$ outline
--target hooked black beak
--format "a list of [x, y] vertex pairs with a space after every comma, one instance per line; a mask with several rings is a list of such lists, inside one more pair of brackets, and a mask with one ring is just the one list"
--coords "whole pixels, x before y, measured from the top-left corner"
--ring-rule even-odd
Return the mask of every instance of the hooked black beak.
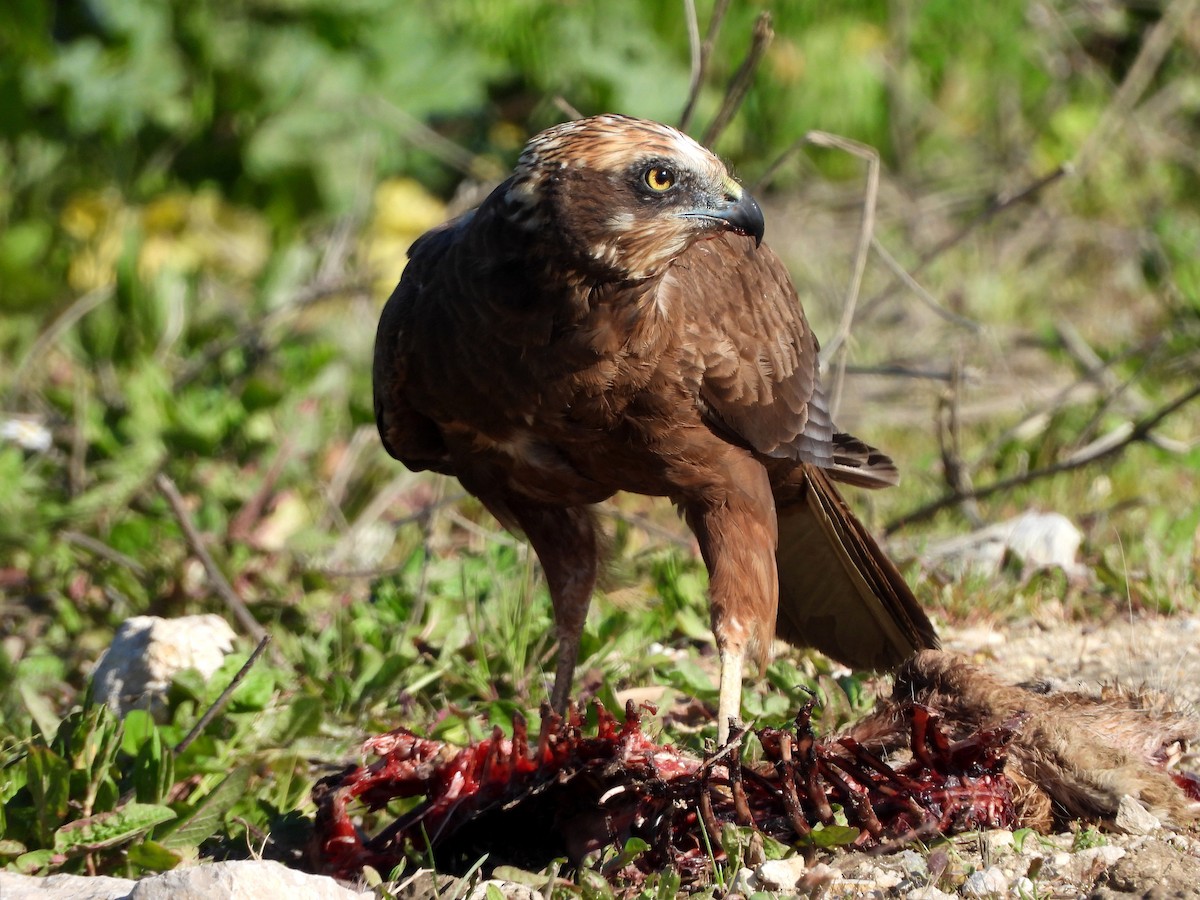
[[722, 219], [728, 228], [736, 233], [754, 237], [757, 246], [761, 245], [765, 229], [765, 223], [762, 211], [758, 204], [751, 194], [742, 190], [739, 197], [732, 201], [728, 207], [716, 213], [716, 217]]
[[755, 199], [729, 178], [722, 204], [708, 208], [690, 210], [681, 214], [688, 218], [699, 218], [709, 220], [718, 220], [725, 229], [755, 238], [756, 246], [761, 245], [765, 227], [765, 221], [761, 210]]

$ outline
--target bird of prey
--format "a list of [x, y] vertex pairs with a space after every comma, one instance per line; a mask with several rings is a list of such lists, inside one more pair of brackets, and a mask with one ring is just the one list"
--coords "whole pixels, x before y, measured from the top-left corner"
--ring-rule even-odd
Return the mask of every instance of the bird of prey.
[[670, 126], [618, 115], [600, 115], [554, 126], [529, 140], [513, 172], [479, 207], [423, 235], [410, 247], [410, 260], [380, 319], [373, 370], [377, 424], [386, 450], [409, 468], [455, 476], [507, 528], [525, 534], [541, 562], [552, 600], [559, 649], [551, 704], [560, 711], [566, 706], [599, 561], [594, 506], [620, 491], [669, 497], [694, 531], [708, 572], [711, 621], [720, 657], [718, 732], [722, 743], [739, 714], [743, 662], [765, 660], [775, 635], [861, 669], [891, 668], [919, 649], [937, 647], [935, 632], [902, 577], [836, 491], [834, 481], [875, 489], [899, 481], [888, 456], [834, 427], [818, 372], [818, 346], [783, 263], [762, 241], [765, 223], [758, 205], [711, 152]]

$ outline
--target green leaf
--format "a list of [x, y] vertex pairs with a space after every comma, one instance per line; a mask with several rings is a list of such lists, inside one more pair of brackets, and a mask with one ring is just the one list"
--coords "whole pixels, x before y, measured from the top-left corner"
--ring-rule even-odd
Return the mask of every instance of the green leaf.
[[5, 867], [21, 874], [34, 874], [58, 865], [65, 861], [65, 857], [49, 849], [40, 849], [24, 854]]
[[582, 869], [579, 873], [579, 884], [584, 900], [613, 900], [615, 895], [607, 880], [599, 873], [590, 869]]
[[763, 853], [766, 860], [776, 860], [783, 859], [793, 854], [792, 848], [764, 833], [761, 836]]
[[28, 769], [18, 761], [9, 765], [2, 770], [3, 778], [0, 778], [0, 814], [4, 805], [22, 789], [27, 785]]
[[670, 868], [660, 873], [655, 895], [655, 900], [673, 900], [678, 896], [682, 881], [681, 873], [675, 868]]
[[493, 884], [487, 884], [485, 890], [486, 900], [505, 900], [503, 892]]
[[180, 817], [178, 823], [165, 834], [159, 836], [159, 842], [168, 849], [182, 849], [197, 846], [214, 834], [222, 826], [225, 815], [243, 798], [254, 767], [246, 765], [234, 770], [194, 807], [190, 813]]
[[272, 739], [276, 746], [288, 747], [302, 737], [309, 737], [317, 734], [325, 713], [324, 701], [320, 697], [312, 696], [301, 696], [294, 699], [288, 706], [287, 712], [278, 725]]
[[817, 824], [808, 836], [807, 841], [819, 848], [825, 849], [846, 846], [852, 844], [860, 835], [860, 829], [849, 826]]
[[184, 854], [168, 848], [153, 840], [145, 840], [132, 845], [127, 852], [127, 860], [131, 863], [150, 871], [168, 871], [179, 865], [185, 858]]
[[[234, 691], [230, 699], [229, 708], [231, 712], [260, 711], [266, 709], [274, 694], [276, 683], [273, 672], [266, 668], [255, 666], [250, 671]], [[244, 664], [244, 660], [238, 665]]]
[[23, 704], [46, 742], [51, 741], [58, 730], [61, 723], [47, 698], [38, 692], [34, 686], [26, 681], [21, 681], [18, 685], [18, 690]]
[[164, 800], [174, 783], [174, 754], [169, 748], [165, 747], [160, 732], [155, 726], [138, 749], [130, 774], [137, 800], [146, 803], [158, 803]]
[[688, 658], [681, 658], [674, 663], [670, 669], [662, 673], [665, 678], [672, 686], [684, 693], [696, 697], [707, 697], [715, 694], [717, 689], [708, 673], [697, 663], [693, 660]]
[[45, 745], [34, 744], [29, 749], [26, 759], [26, 776], [35, 814], [35, 838], [41, 845], [49, 845], [53, 842], [55, 830], [66, 820], [68, 813], [68, 801], [70, 794], [70, 770], [65, 760]]
[[54, 849], [59, 852], [69, 853], [102, 849], [124, 843], [162, 823], [176, 818], [176, 813], [168, 807], [134, 802], [109, 812], [102, 813], [72, 822], [59, 828], [54, 834]]
[[121, 752], [130, 756], [136, 756], [142, 747], [156, 730], [156, 725], [151, 714], [145, 709], [133, 709], [126, 714], [123, 721], [124, 727], [121, 745]]
[[527, 886], [531, 888], [540, 889], [546, 885], [547, 879], [545, 873], [537, 873], [513, 866], [499, 865], [491, 872], [494, 878]]

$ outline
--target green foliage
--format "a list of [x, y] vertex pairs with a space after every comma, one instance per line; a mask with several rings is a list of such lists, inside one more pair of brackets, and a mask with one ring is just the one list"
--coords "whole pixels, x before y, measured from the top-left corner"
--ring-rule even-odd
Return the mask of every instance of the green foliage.
[[[70, 712], [49, 741], [39, 734], [23, 751], [5, 762], [1, 791], [6, 838], [12, 850], [22, 848], [7, 868], [26, 873], [81, 866], [82, 857], [102, 858], [150, 835], [156, 828], [176, 818], [176, 812], [163, 803], [174, 780], [170, 776], [171, 760], [163, 756], [161, 743], [147, 741], [146, 748], [131, 754], [124, 749], [125, 724], [117, 720], [104, 705], [92, 705]], [[145, 727], [137, 718], [129, 723], [131, 730]], [[137, 799], [126, 798], [126, 790]]]

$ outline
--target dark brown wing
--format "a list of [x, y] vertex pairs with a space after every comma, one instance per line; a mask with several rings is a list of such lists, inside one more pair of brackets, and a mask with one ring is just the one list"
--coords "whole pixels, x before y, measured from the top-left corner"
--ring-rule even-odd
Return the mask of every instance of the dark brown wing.
[[377, 425], [385, 450], [414, 471], [428, 469], [451, 475], [448, 451], [440, 430], [434, 422], [413, 407], [407, 395], [409, 353], [406, 344], [413, 339], [414, 316], [419, 298], [430, 280], [436, 277], [437, 270], [447, 252], [460, 237], [471, 213], [424, 233], [409, 249], [409, 261], [397, 286], [384, 307], [377, 330], [373, 366], [374, 407]]
[[821, 454], [820, 445], [831, 442], [833, 430], [827, 414], [810, 404], [817, 390], [818, 345], [808, 326], [785, 268], [768, 246], [756, 247], [753, 239], [727, 234], [694, 244], [672, 267], [659, 289], [673, 321], [684, 323], [684, 343], [690, 347], [702, 376], [699, 392], [707, 417], [764, 455], [782, 458]]
[[677, 261], [659, 289], [668, 308], [678, 304], [684, 312], [673, 319], [685, 322], [685, 343], [689, 346], [700, 378], [699, 393], [706, 417], [720, 432], [768, 457], [811, 463], [827, 470], [832, 478], [867, 487], [882, 487], [898, 482], [897, 470], [886, 455], [850, 435], [836, 432], [819, 379], [819, 345], [808, 324], [785, 266], [767, 245], [756, 247], [753, 239], [728, 234], [696, 244]]

